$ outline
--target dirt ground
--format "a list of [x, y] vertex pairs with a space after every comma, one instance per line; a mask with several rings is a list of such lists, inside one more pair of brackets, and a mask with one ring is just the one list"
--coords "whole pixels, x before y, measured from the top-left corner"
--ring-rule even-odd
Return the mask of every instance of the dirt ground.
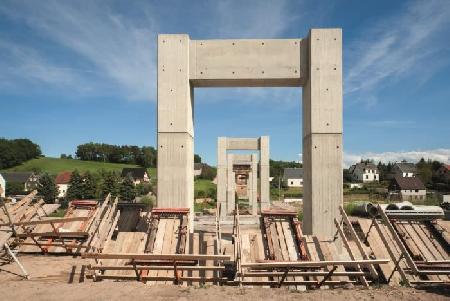
[[16, 264], [10, 264], [0, 265], [0, 300], [126, 300], [138, 298], [145, 298], [155, 300], [195, 300], [199, 301], [226, 300], [335, 300], [384, 300], [450, 300], [450, 287], [436, 287], [427, 289], [395, 288], [385, 286], [378, 288], [363, 289], [359, 288], [343, 289], [322, 289], [303, 292], [291, 291], [286, 288], [277, 289], [273, 288], [245, 288], [217, 286], [195, 287], [184, 287], [157, 285], [148, 285], [137, 282], [118, 282], [110, 281], [94, 282], [83, 277], [82, 265], [88, 263], [81, 259], [64, 256], [20, 256], [21, 261], [32, 277], [28, 280], [23, 280], [19, 275], [19, 270]]

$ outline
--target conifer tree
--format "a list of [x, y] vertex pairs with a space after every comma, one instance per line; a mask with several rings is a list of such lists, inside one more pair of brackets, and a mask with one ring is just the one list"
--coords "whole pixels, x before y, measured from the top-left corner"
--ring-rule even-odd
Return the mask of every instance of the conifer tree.
[[120, 189], [120, 198], [121, 200], [130, 202], [134, 200], [136, 196], [136, 191], [133, 180], [132, 178], [128, 176], [128, 177], [125, 178], [121, 184]]
[[47, 172], [40, 177], [39, 182], [37, 186], [38, 193], [43, 199], [46, 203], [54, 203], [56, 198], [57, 198], [59, 191], [59, 190], [53, 178]]

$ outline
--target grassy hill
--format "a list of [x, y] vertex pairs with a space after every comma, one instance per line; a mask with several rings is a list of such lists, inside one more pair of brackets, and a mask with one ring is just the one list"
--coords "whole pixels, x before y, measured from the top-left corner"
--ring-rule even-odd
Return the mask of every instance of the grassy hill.
[[[99, 172], [101, 170], [120, 172], [123, 168], [128, 167], [139, 167], [136, 165], [122, 164], [112, 163], [108, 163], [89, 161], [84, 161], [72, 159], [61, 159], [57, 158], [43, 157], [44, 158], [33, 159], [26, 162], [20, 165], [6, 170], [7, 171], [32, 171], [36, 170], [40, 172], [47, 172], [51, 174], [55, 175], [63, 171], [72, 171], [76, 169], [81, 172], [89, 171], [93, 173]], [[152, 178], [156, 176], [156, 168], [147, 168]]]

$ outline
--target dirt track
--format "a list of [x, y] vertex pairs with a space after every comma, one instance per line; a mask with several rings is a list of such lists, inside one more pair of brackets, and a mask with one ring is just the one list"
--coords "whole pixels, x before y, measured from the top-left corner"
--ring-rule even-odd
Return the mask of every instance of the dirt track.
[[384, 300], [450, 300], [450, 287], [441, 287], [437, 289], [423, 290], [408, 288], [393, 288], [385, 286], [380, 288], [362, 289], [357, 288], [349, 289], [325, 289], [302, 292], [290, 291], [286, 288], [277, 289], [259, 288], [215, 287], [209, 286], [200, 288], [168, 286], [159, 285], [155, 286], [136, 282], [120, 282], [104, 281], [95, 283], [88, 279], [83, 279], [80, 268], [83, 261], [77, 258], [67, 257], [33, 256], [25, 256], [20, 259], [31, 275], [31, 280], [23, 280], [17, 275], [18, 269], [15, 264], [0, 266], [0, 276], [1, 300], [125, 300], [141, 298], [156, 300], [193, 300], [202, 301], [225, 300], [332, 300]]

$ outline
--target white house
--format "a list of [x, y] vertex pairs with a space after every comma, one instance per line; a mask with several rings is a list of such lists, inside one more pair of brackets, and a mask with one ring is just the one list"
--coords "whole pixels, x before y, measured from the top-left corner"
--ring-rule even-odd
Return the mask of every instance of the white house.
[[203, 168], [203, 164], [201, 163], [194, 163], [194, 177], [198, 177], [201, 176]]
[[0, 197], [1, 197], [5, 198], [6, 188], [6, 182], [4, 177], [0, 174]]
[[143, 183], [149, 183], [150, 181], [150, 177], [147, 172], [146, 168], [123, 168], [121, 176], [123, 178], [127, 177], [131, 177], [132, 178], [135, 185], [137, 185]]
[[349, 172], [351, 175], [352, 180], [356, 182], [361, 182], [365, 183], [370, 182], [378, 182], [379, 180], [379, 172], [377, 167], [372, 163], [366, 163], [362, 162], [353, 165], [349, 168]]
[[72, 172], [68, 171], [66, 171], [58, 174], [55, 179], [55, 183], [59, 189], [58, 198], [61, 198], [66, 196], [69, 185], [71, 178]]
[[426, 189], [420, 178], [416, 177], [403, 177], [397, 174], [392, 181], [389, 187], [389, 191], [392, 195], [396, 194], [403, 200], [422, 200], [426, 198]]
[[394, 174], [402, 177], [412, 177], [416, 176], [416, 167], [414, 163], [401, 162], [399, 163], [395, 163], [394, 167], [393, 168]]
[[289, 188], [290, 187], [303, 187], [303, 169], [301, 168], [284, 168], [283, 180]]
[[5, 172], [1, 174], [3, 175], [3, 177], [7, 183], [19, 183], [25, 185], [23, 186], [24, 191], [31, 191], [37, 188], [38, 183], [39, 179], [39, 175], [36, 174], [32, 172]]

